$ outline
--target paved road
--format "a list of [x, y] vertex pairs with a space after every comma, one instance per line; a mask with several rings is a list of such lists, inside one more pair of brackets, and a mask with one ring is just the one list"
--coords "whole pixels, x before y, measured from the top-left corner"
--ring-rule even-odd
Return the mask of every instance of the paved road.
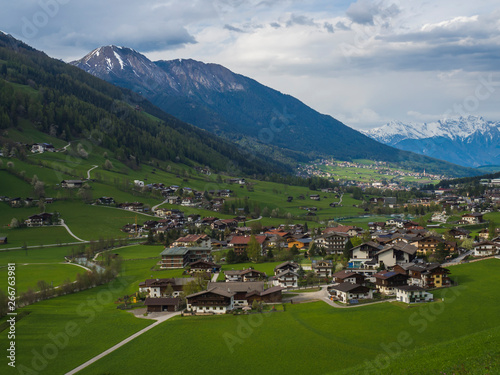
[[152, 210], [153, 214], [156, 209], [158, 207], [163, 204], [168, 202], [168, 200], [164, 200], [164, 201], [152, 207], [151, 212]]
[[[396, 301], [396, 299], [389, 299], [375, 302], [356, 305], [341, 305], [336, 303], [328, 298], [327, 286], [322, 286], [320, 291], [314, 292], [301, 293], [297, 296], [292, 297], [291, 300], [295, 303], [301, 303], [315, 301], [321, 301], [325, 302], [331, 306], [337, 308], [355, 308], [359, 307], [366, 306], [387, 302]], [[294, 293], [299, 292], [296, 290], [294, 291], [289, 291]]]
[[72, 233], [72, 232], [66, 224], [65, 224], [63, 219], [60, 219], [61, 224], [59, 225], [65, 227], [68, 232], [72, 237], [81, 242], [88, 242], [78, 237]]
[[470, 250], [465, 253], [447, 262], [442, 264], [442, 266], [447, 266], [461, 263], [461, 261], [465, 259], [465, 258], [473, 253], [473, 250]]
[[174, 313], [167, 313], [157, 318], [157, 321], [149, 326], [136, 333], [124, 340], [93, 358], [74, 369], [65, 374], [67, 375], [73, 375], [92, 364], [100, 359], [131, 341], [137, 337], [141, 335], [165, 321], [173, 317], [181, 314], [181, 312], [176, 312]]
[[220, 273], [214, 273], [212, 277], [211, 282], [217, 282], [217, 281], [219, 274]]

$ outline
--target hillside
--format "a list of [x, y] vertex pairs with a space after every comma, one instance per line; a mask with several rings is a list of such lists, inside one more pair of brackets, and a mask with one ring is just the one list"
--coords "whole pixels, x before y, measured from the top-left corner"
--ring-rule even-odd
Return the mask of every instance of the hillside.
[[111, 83], [134, 90], [165, 111], [187, 122], [240, 143], [245, 146], [287, 162], [306, 161], [318, 156], [331, 156], [345, 161], [358, 158], [394, 162], [416, 170], [426, 169], [432, 172], [457, 176], [474, 175], [476, 171], [430, 158], [388, 147], [346, 126], [331, 116], [320, 114], [295, 98], [267, 87], [250, 78], [234, 73], [220, 65], [208, 64], [190, 59], [152, 62], [138, 52], [125, 47], [107, 46], [96, 49], [72, 64]]
[[481, 117], [473, 116], [468, 116], [441, 120], [435, 122], [418, 124], [393, 121], [381, 127], [369, 130], [365, 134], [382, 143], [401, 149], [441, 159], [467, 167], [492, 166], [500, 164], [500, 122], [488, 121]]
[[[185, 123], [163, 112], [133, 92], [116, 87], [72, 66], [51, 58], [4, 33], [0, 35], [0, 128], [5, 129], [18, 127], [20, 121], [26, 120], [39, 130], [65, 141], [83, 139], [106, 148], [115, 154], [117, 159], [134, 168], [146, 161], [153, 162], [172, 161], [192, 166], [197, 165], [208, 166], [216, 170], [226, 172], [263, 175], [271, 173], [287, 173], [287, 168], [271, 160], [265, 160], [258, 155], [249, 155], [236, 146], [205, 131]], [[8, 142], [3, 138], [2, 143]]]

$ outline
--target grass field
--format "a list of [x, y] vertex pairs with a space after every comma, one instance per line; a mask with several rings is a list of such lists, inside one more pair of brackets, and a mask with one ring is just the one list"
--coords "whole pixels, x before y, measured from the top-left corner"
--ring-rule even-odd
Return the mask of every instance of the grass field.
[[[499, 370], [500, 325], [497, 319], [500, 313], [500, 281], [497, 277], [500, 263], [497, 259], [451, 267], [453, 277], [461, 286], [433, 292], [445, 301], [408, 307], [403, 304], [386, 303], [351, 309], [335, 309], [322, 302], [286, 306], [286, 311], [258, 316], [231, 316], [174, 318], [143, 335], [81, 372], [83, 374], [133, 374], [162, 373], [166, 367], [171, 374], [197, 373], [201, 365], [205, 374], [221, 374], [232, 373], [236, 367], [243, 374], [255, 373], [257, 368], [262, 373], [284, 374], [295, 373], [334, 374], [354, 374], [365, 373], [424, 374], [454, 373], [459, 374], [481, 374], [488, 373], [484, 366], [489, 366], [491, 375]], [[57, 374], [76, 366], [115, 343], [122, 336], [139, 329], [138, 324], [146, 324], [112, 308], [112, 303], [105, 306], [88, 325], [75, 312], [75, 307], [87, 299], [95, 300], [98, 290], [84, 292], [79, 298], [75, 295], [35, 304], [30, 308], [33, 313], [18, 323], [19, 337], [19, 363], [29, 364], [32, 358], [31, 349], [41, 350], [48, 341], [47, 333], [59, 331], [67, 321], [77, 321], [82, 331], [64, 350], [64, 354], [49, 362], [43, 373]], [[146, 263], [140, 260], [136, 266], [126, 271], [129, 280], [140, 275]], [[89, 332], [98, 328], [102, 339], [95, 341]], [[48, 321], [42, 325], [42, 318]]]
[[15, 229], [3, 230], [3, 232], [8, 238], [8, 243], [0, 245], [0, 250], [4, 248], [19, 247], [23, 246], [25, 244], [28, 246], [36, 246], [40, 245], [70, 243], [79, 242], [69, 234], [65, 228], [61, 226], [48, 226], [46, 227], [18, 228]]
[[[72, 264], [45, 264], [41, 263], [37, 264], [20, 264], [16, 264], [16, 289], [18, 294], [26, 291], [30, 288], [38, 291], [37, 282], [43, 280], [54, 287], [60, 285], [68, 279], [71, 281], [75, 281], [77, 273], [82, 273], [86, 271], [82, 268]], [[0, 268], [0, 289], [7, 291], [7, 268]]]

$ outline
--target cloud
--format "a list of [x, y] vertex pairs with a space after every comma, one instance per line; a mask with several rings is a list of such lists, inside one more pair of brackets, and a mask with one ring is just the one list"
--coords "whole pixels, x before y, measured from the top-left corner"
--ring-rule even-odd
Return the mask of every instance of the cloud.
[[399, 7], [395, 4], [385, 7], [371, 0], [359, 0], [350, 5], [346, 12], [346, 16], [350, 19], [355, 23], [365, 25], [374, 25], [374, 18], [378, 16], [383, 19], [385, 19], [389, 17], [393, 17], [400, 13]]
[[291, 27], [296, 25], [307, 26], [316, 26], [316, 24], [313, 19], [304, 15], [301, 15], [291, 14], [290, 18], [286, 23], [286, 27]]
[[239, 28], [226, 24], [225, 26], [224, 24], [224, 29], [228, 29], [227, 30], [236, 32], [240, 33], [244, 33], [245, 31]]
[[323, 25], [326, 30], [330, 33], [334, 33], [334, 28], [332, 24], [328, 22], [324, 22], [324, 24]]

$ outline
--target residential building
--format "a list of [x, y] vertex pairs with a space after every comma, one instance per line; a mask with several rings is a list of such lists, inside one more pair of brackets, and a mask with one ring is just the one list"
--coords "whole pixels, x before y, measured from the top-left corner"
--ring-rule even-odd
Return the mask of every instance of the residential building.
[[426, 302], [433, 301], [433, 295], [422, 288], [418, 286], [414, 285], [403, 285], [395, 288], [396, 294], [396, 298], [398, 301], [408, 303], [408, 304], [413, 303]]
[[329, 287], [329, 291], [331, 298], [338, 300], [344, 303], [348, 303], [353, 300], [366, 299], [373, 299], [373, 290], [367, 287], [353, 283], [345, 282]]

